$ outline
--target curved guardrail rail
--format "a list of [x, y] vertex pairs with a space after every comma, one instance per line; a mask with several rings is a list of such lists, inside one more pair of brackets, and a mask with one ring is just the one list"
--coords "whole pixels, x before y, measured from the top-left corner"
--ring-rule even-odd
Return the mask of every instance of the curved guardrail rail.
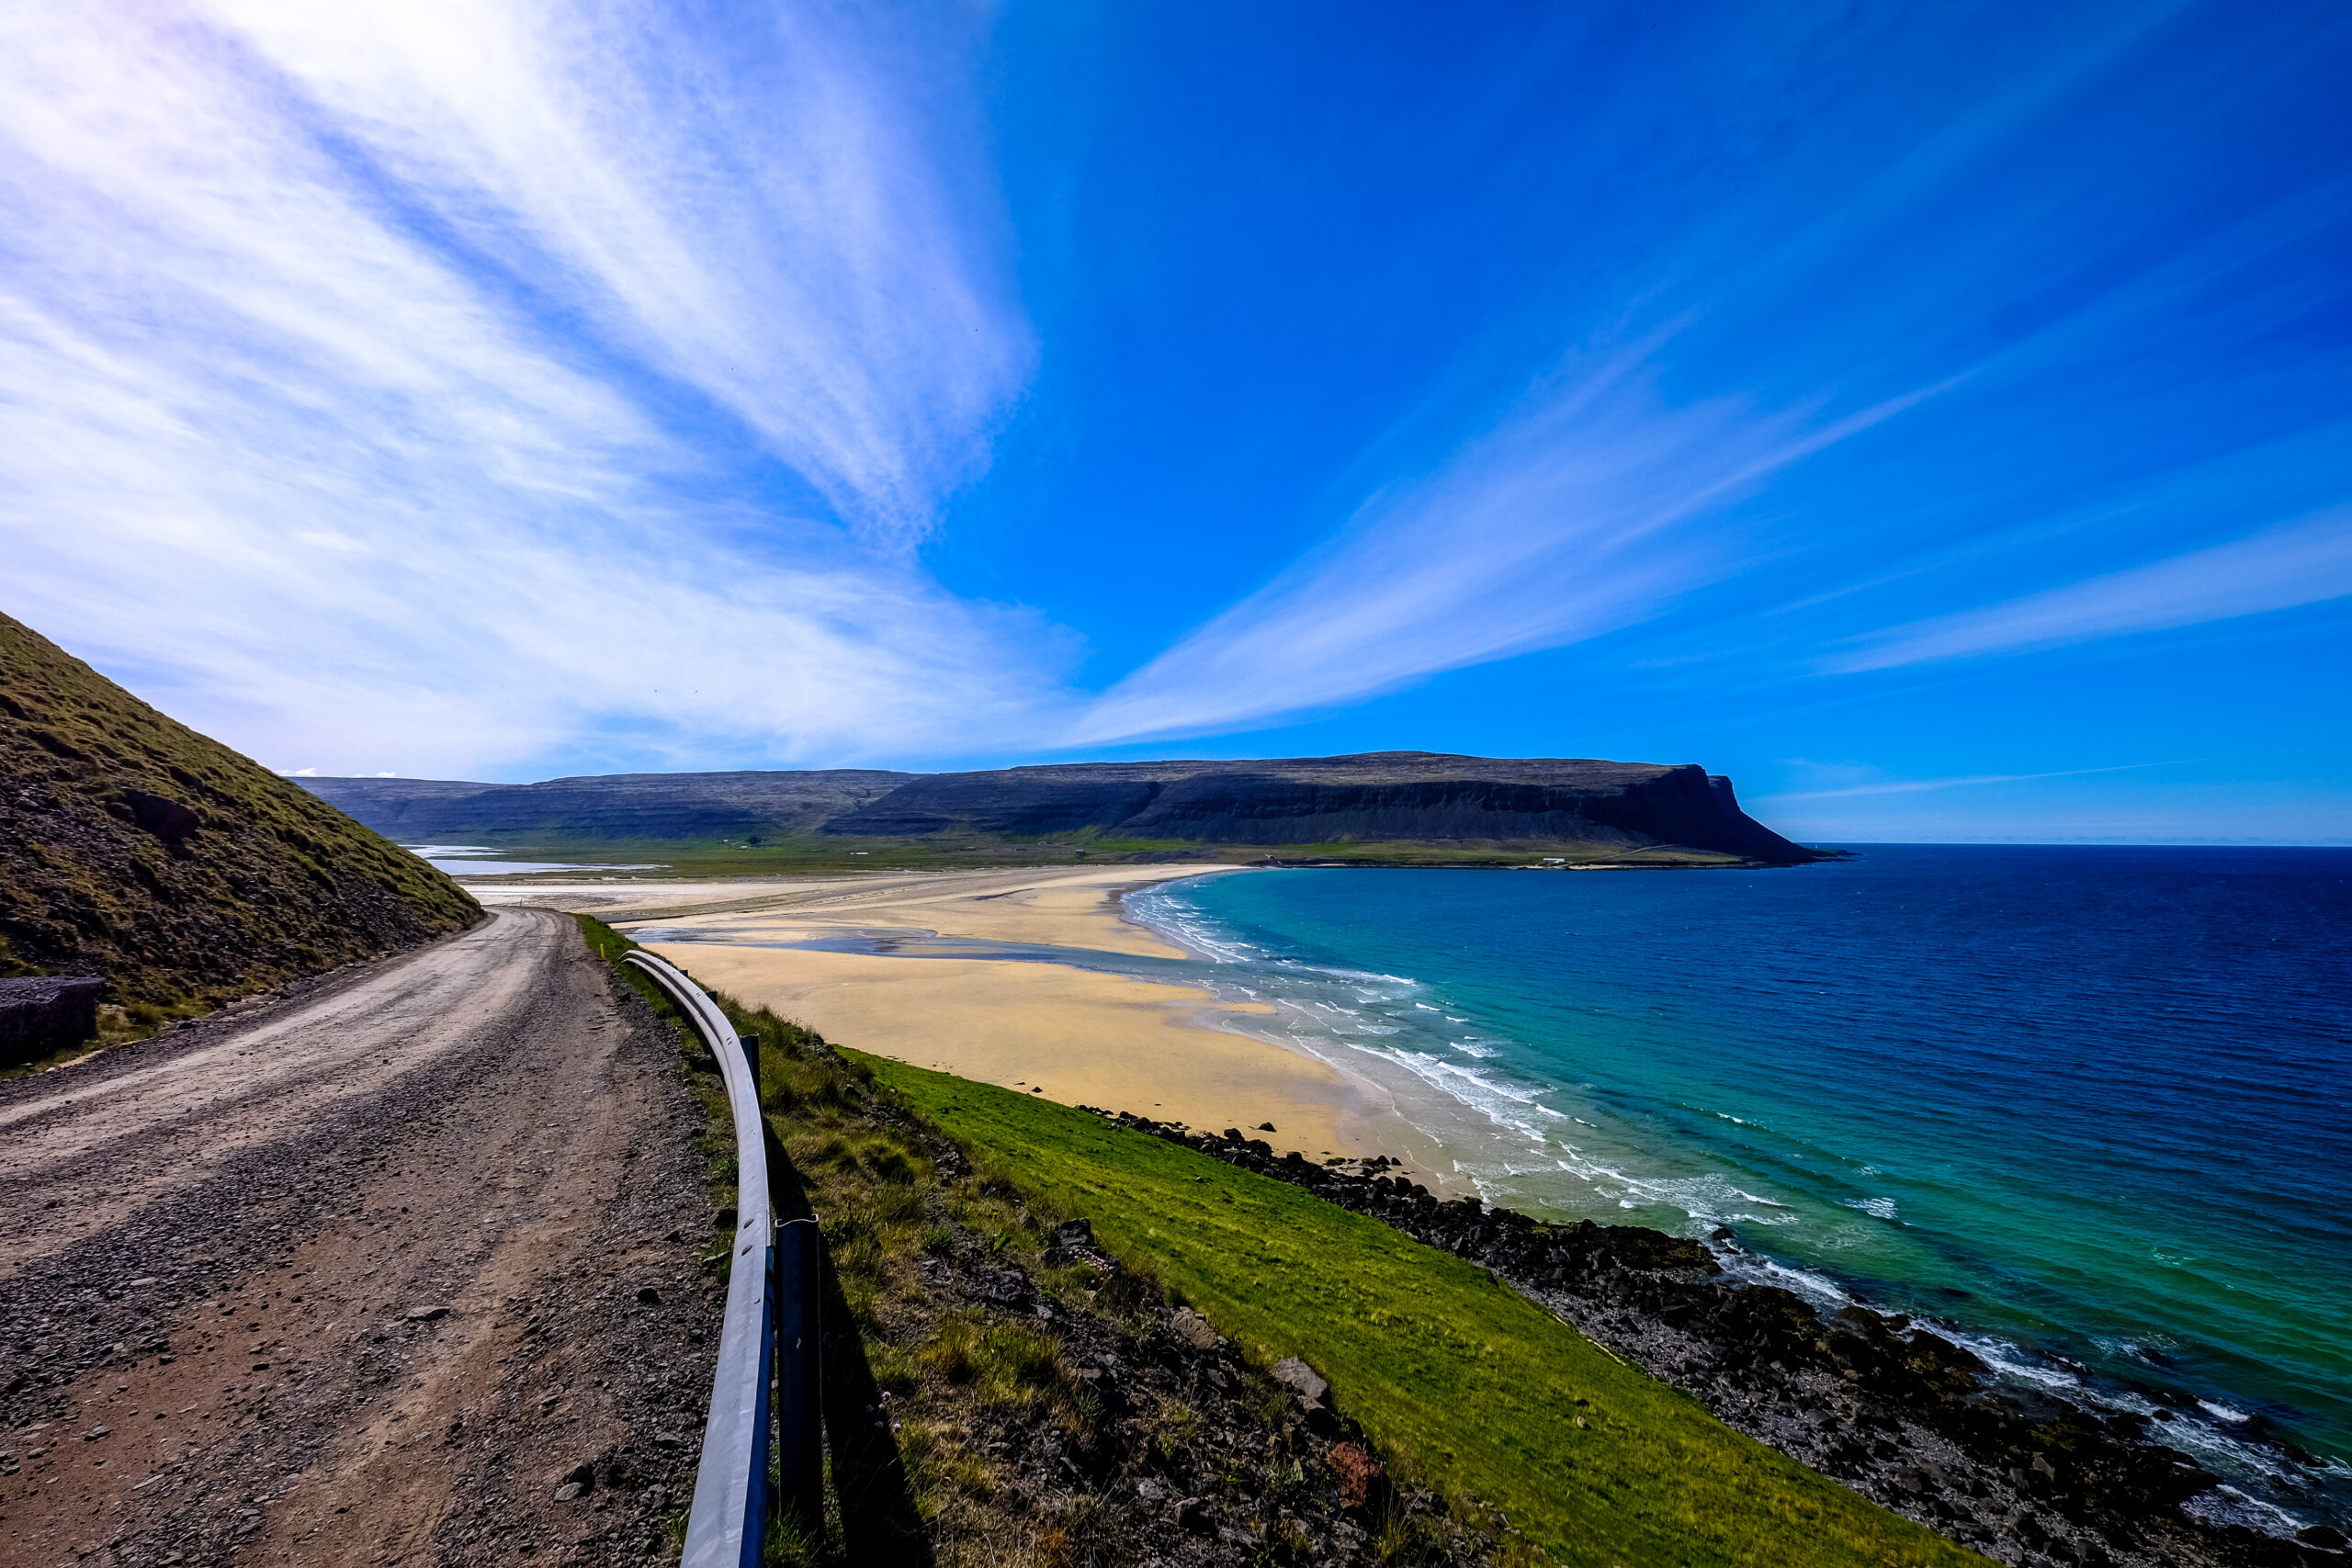
[[[782, 1307], [796, 1306], [793, 1342], [787, 1347], [797, 1369], [813, 1368], [813, 1292], [808, 1280], [815, 1247], [797, 1245], [791, 1303], [785, 1302], [776, 1266], [776, 1232], [769, 1182], [767, 1134], [752, 1066], [725, 1012], [682, 971], [652, 953], [633, 949], [622, 960], [647, 973], [686, 1012], [715, 1056], [726, 1087], [738, 1150], [738, 1223], [732, 1240], [728, 1292], [710, 1405], [680, 1568], [758, 1568], [769, 1514], [770, 1393]], [[815, 1393], [805, 1375], [786, 1375], [786, 1490], [805, 1488], [814, 1457], [802, 1435], [815, 1411]], [[814, 1231], [806, 1221], [794, 1231]]]

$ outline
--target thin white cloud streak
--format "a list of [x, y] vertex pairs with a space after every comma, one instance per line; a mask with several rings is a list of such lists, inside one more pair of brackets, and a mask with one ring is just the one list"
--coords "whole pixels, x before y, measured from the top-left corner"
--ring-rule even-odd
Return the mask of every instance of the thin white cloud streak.
[[[1747, 538], [1714, 516], [1793, 465], [1987, 369], [1989, 361], [1837, 420], [1787, 399], [1779, 409], [1731, 395], [1672, 405], [1654, 390], [1678, 333], [1702, 319], [1759, 309], [1919, 207], [1962, 168], [2123, 51], [2178, 6], [2166, 6], [2066, 55], [1894, 158], [1859, 192], [1782, 236], [1787, 213], [1815, 210], [1813, 193], [1758, 177], [1745, 204], [1700, 229], [1682, 254], [1625, 293], [1626, 311], [1666, 307], [1680, 279], [1718, 276], [1735, 280], [1669, 326], [1610, 361], [1573, 369], [1429, 479], [1369, 499], [1334, 543], [1223, 614], [1109, 691], [1083, 716], [1075, 744], [1224, 729], [1357, 701], [1456, 669], [1602, 636], [1665, 613], [1678, 599], [1787, 550]], [[1904, 340], [1917, 321], [1849, 322], [1842, 329], [1874, 345]], [[1857, 383], [1847, 365], [1824, 374], [1821, 386]], [[1741, 126], [1722, 140], [1771, 139], [1766, 128]]]
[[1830, 422], [1799, 412], [1762, 412], [1730, 398], [1668, 409], [1644, 379], [1652, 340], [1608, 361], [1577, 367], [1427, 479], [1372, 498], [1334, 543], [1219, 615], [1105, 694], [1080, 720], [1073, 744], [1226, 728], [1353, 701], [1446, 671], [1602, 635], [1653, 615], [1679, 594], [1737, 571], [1745, 549], [1738, 540], [1694, 527], [1792, 464], [1874, 425], [1943, 389], [1928, 388]]
[[1958, 787], [1997, 784], [2136, 771], [2150, 768], [2180, 765], [2175, 762], [2154, 762], [2039, 773], [1958, 776], [1934, 779], [1896, 781], [1822, 790], [1785, 792], [1754, 797], [1749, 804], [1756, 807], [1790, 802], [1850, 798], [1928, 792]]
[[902, 533], [927, 527], [938, 492], [981, 465], [987, 432], [1025, 374], [1032, 344], [934, 165], [944, 148], [922, 144], [922, 92], [895, 89], [820, 11], [756, 7], [756, 21], [722, 27], [694, 9], [629, 3], [484, 6], [478, 0], [411, 0], [367, 6], [216, 0], [221, 13], [458, 232], [532, 285], [559, 291], [621, 342], [731, 410], [853, 518]]
[[[2016, 384], [2101, 352], [2255, 259], [2308, 235], [2334, 211], [2307, 195], [2240, 221], [2132, 269], [2000, 347], [1967, 344], [1939, 360], [1921, 346], [1960, 343], [1991, 288], [2037, 295], [2051, 275], [2046, 256], [2024, 272], [2046, 215], [2093, 195], [2079, 168], [1975, 220], [1944, 247], [1880, 269], [1894, 288], [1847, 268], [1883, 245], [1902, 255], [1961, 203], [1955, 190], [2017, 144], [2033, 121], [2130, 55], [2186, 6], [2170, 4], [2093, 32], [1908, 146], [1891, 141], [1854, 182], [1828, 141], [1883, 142], [1886, 104], [1860, 103], [1849, 123], [1826, 101], [1792, 115], [1813, 129], [1782, 141], [1781, 126], [1731, 123], [1701, 130], [1709, 161], [1726, 145], [1781, 147], [1675, 250], [1597, 304], [1637, 317], [1690, 300], [1690, 339], [1794, 321], [1768, 385], [1819, 389], [1826, 407], [1842, 387], [1939, 384], [1827, 424], [1800, 389], [1668, 404], [1645, 377], [1704, 388], [1707, 344], [1660, 333], [1628, 356], [1546, 392], [1430, 476], [1370, 498], [1337, 539], [1108, 691], [1074, 729], [1070, 744], [1228, 730], [1367, 698], [1448, 671], [1604, 635], [1669, 612], [1686, 594], [1807, 550], [1827, 577], [1847, 569], [1830, 546], [1901, 535], [1905, 513], [1935, 510], [1896, 477], [1860, 512], [1843, 502], [1782, 519], [1774, 540], [1720, 513], [1799, 460], [1962, 380]], [[2332, 298], [2291, 290], [2237, 299], [2249, 338]], [[1813, 60], [1771, 96], [1776, 109], [1791, 110], [1815, 73]], [[1804, 670], [1838, 627], [1796, 656]], [[1753, 372], [1713, 387], [1758, 386]]]
[[1894, 629], [1862, 649], [1825, 662], [1832, 672], [1856, 672], [1923, 663], [2041, 650], [2117, 636], [2168, 629], [2306, 605], [2352, 594], [2352, 506], [2338, 506], [2238, 540], [2005, 602]]
[[[577, 26], [525, 6], [263, 7], [14, 7], [0, 26], [0, 468], [1, 606], [44, 629], [279, 766], [415, 772], [487, 769], [605, 733], [640, 756], [830, 759], [983, 745], [1052, 703], [1067, 642], [1030, 618], [952, 600], [896, 549], [978, 460], [1028, 359], [1028, 333], [989, 272], [988, 224], [948, 200], [910, 128], [923, 121], [844, 41], [786, 21], [756, 55], [779, 79], [747, 83], [711, 62], [656, 12], [613, 7]], [[726, 500], [742, 486], [676, 428], [678, 402], [720, 405], [868, 539]]]

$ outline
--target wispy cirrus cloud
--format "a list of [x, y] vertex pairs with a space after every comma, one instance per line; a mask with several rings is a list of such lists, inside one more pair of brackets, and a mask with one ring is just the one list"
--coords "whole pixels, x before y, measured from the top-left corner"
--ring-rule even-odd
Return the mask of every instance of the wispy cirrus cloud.
[[1782, 791], [1752, 797], [1751, 807], [1809, 801], [1846, 799], [1923, 793], [1954, 788], [2012, 784], [2139, 771], [2178, 764], [2166, 761], [2032, 773], [1964, 775], [1937, 778], [1892, 780], [1817, 790]]
[[1835, 418], [1815, 410], [1765, 411], [1733, 397], [1668, 407], [1650, 383], [1655, 338], [1611, 357], [1572, 367], [1430, 476], [1394, 486], [1366, 502], [1338, 537], [1107, 692], [1081, 718], [1079, 740], [1100, 741], [1227, 728], [1359, 699], [1444, 671], [1601, 635], [1651, 615], [1679, 594], [1737, 571], [1747, 546], [1736, 537], [1698, 526], [1792, 465], [1876, 425], [1942, 389], [1929, 387]]
[[[971, 127], [933, 116], [933, 96], [957, 96], [956, 35], [880, 39], [826, 7], [763, 6], [732, 19], [716, 7], [428, 1], [324, 8], [266, 0], [216, 0], [221, 17], [311, 105], [323, 136], [348, 141], [450, 240], [511, 279], [594, 322], [605, 345], [721, 404], [853, 520], [890, 530], [921, 531], [943, 491], [985, 459], [985, 436], [1024, 376], [1033, 345], [988, 243], [998, 236], [959, 186], [988, 183], [958, 151]], [[945, 46], [948, 59], [926, 67], [924, 53]]]
[[1898, 627], [1825, 661], [1827, 671], [1849, 672], [2045, 649], [2111, 637], [2175, 628], [2304, 605], [2352, 595], [2352, 506], [2338, 506], [2235, 540], [2020, 597]]
[[[2026, 637], [1962, 616], [1929, 623], [1998, 557], [2044, 565], [2038, 547], [2067, 532], [2076, 558], [2132, 560], [2151, 537], [2202, 541], [2342, 495], [2339, 398], [2290, 355], [2247, 352], [2249, 344], [2331, 338], [2341, 270], [2316, 264], [2317, 241], [2342, 229], [2346, 187], [2334, 172], [2278, 189], [2249, 180], [2188, 194], [2213, 161], [2214, 121], [2254, 118], [2273, 72], [2216, 58], [2124, 93], [2152, 39], [2194, 20], [2192, 5], [2002, 32], [2000, 51], [1962, 43], [1991, 13], [1858, 28], [1846, 12], [1802, 8], [1803, 49], [1783, 19], [1677, 42], [1671, 95], [1596, 90], [1559, 146], [1565, 165], [1683, 166], [1703, 199], [1640, 179], [1578, 185], [1591, 197], [1554, 231], [1564, 280], [1510, 347], [1464, 349], [1487, 372], [1532, 340], [1604, 342], [1670, 320], [1615, 358], [1574, 363], [1485, 430], [1458, 427], [1452, 456], [1399, 477], [1363, 500], [1323, 545], [1106, 692], [1074, 731], [1079, 742], [1250, 728], [1282, 716], [1337, 708], [1438, 674], [1652, 623], [1709, 684], [1835, 673], [1905, 646], [1901, 633], [1856, 643], [1859, 617], [1912, 620], [1919, 636]], [[2020, 604], [2100, 637], [2143, 624], [2188, 587], [2119, 579], [2108, 587], [2136, 603]], [[2201, 560], [2252, 604], [2291, 591], [2250, 558]], [[1901, 604], [1892, 615], [1865, 607], [1875, 586]], [[1917, 407], [1878, 439], [1850, 439]], [[2117, 147], [2143, 172], [2119, 182]], [[2003, 68], [1958, 84], [1996, 56]]]
[[768, 8], [731, 22], [654, 7], [411, 4], [314, 6], [221, 4], [13, 7], [0, 28], [0, 406], [7, 606], [218, 727], [283, 766], [478, 768], [607, 738], [619, 752], [789, 758], [949, 749], [1051, 698], [1065, 644], [1034, 618], [954, 600], [903, 549], [979, 462], [1033, 356], [1029, 332], [1006, 283], [988, 182], [963, 177], [956, 95], [925, 75], [972, 40], [854, 36], [834, 13]]

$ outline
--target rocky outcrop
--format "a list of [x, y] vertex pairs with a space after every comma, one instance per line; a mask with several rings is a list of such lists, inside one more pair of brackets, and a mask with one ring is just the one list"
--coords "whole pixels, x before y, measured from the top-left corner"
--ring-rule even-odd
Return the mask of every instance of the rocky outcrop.
[[163, 715], [14, 620], [0, 615], [0, 975], [40, 973], [107, 976], [110, 999], [133, 1009], [195, 1009], [461, 929], [481, 916], [471, 897], [443, 874], [283, 778]]
[[[1615, 1353], [1701, 1398], [1718, 1417], [1889, 1507], [2007, 1562], [2053, 1568], [2081, 1565], [2310, 1568], [2347, 1562], [2332, 1528], [2317, 1526], [2298, 1541], [2211, 1523], [2181, 1508], [2217, 1480], [2177, 1450], [2151, 1438], [2152, 1423], [2133, 1416], [2102, 1416], [2064, 1400], [1996, 1385], [1986, 1366], [1968, 1351], [1905, 1317], [1852, 1305], [1826, 1318], [1801, 1297], [1777, 1287], [1736, 1282], [1708, 1246], [1640, 1227], [1548, 1224], [1466, 1198], [1442, 1202], [1377, 1157], [1356, 1168], [1317, 1165], [1231, 1128], [1217, 1135], [1106, 1111], [1107, 1120], [1308, 1189], [1341, 1206], [1377, 1217], [1428, 1245], [1481, 1264]], [[1717, 1245], [1736, 1247], [1731, 1232], [1718, 1231]]]
[[100, 977], [50, 976], [0, 979], [0, 1066], [27, 1059], [86, 1040], [96, 1032], [98, 1002], [106, 982]]
[[1589, 856], [1668, 848], [1758, 863], [1792, 864], [1816, 857], [1745, 815], [1728, 780], [1701, 768], [1566, 759], [1493, 759], [1418, 752], [1386, 752], [1326, 758], [1064, 764], [927, 775], [848, 771], [625, 775], [509, 786], [407, 780], [314, 779], [305, 784], [371, 826], [411, 841], [578, 838], [681, 839], [815, 833], [832, 839], [924, 840], [948, 836], [1030, 839], [1056, 836], [1271, 850], [1345, 843], [1577, 845]]
[[[985, 1239], [951, 1226], [956, 1241], [916, 1268], [917, 1289], [964, 1300], [987, 1321], [1043, 1321], [1103, 1415], [1088, 1441], [1074, 1440], [1047, 1421], [989, 1419], [978, 1433], [1003, 1476], [1000, 1484], [1021, 1491], [1040, 1517], [1086, 1519], [1096, 1536], [1126, 1548], [1097, 1558], [1168, 1568], [1240, 1568], [1268, 1561], [1369, 1568], [1398, 1559], [1382, 1547], [1383, 1529], [1417, 1549], [1408, 1561], [1469, 1568], [1493, 1561], [1492, 1538], [1464, 1528], [1433, 1493], [1395, 1485], [1360, 1426], [1335, 1404], [1327, 1382], [1295, 1357], [1261, 1371], [1198, 1314], [1130, 1289], [1109, 1292], [1125, 1313], [1085, 1310], [1082, 1295], [1065, 1292], [1056, 1303], [1023, 1268], [989, 1259]], [[1108, 1256], [1069, 1257], [1069, 1233], [1089, 1222], [1071, 1221], [1041, 1261], [1049, 1269], [1083, 1263], [1102, 1280], [1119, 1272]], [[1199, 1422], [1181, 1444], [1167, 1440], [1154, 1416], [1178, 1403]]]

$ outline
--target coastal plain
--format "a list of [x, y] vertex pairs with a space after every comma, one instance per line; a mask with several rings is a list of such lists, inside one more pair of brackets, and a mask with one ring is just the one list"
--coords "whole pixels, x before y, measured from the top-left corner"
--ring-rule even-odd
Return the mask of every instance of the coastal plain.
[[[1051, 960], [1054, 950], [1182, 961], [1190, 955], [1120, 914], [1119, 895], [1143, 886], [1204, 874], [1248, 874], [1219, 864], [1167, 865], [867, 874], [847, 877], [612, 882], [471, 882], [484, 903], [530, 902], [593, 915], [749, 1006], [763, 1006], [856, 1050], [1076, 1105], [1100, 1105], [1207, 1129], [1273, 1126], [1272, 1140], [1312, 1158], [1386, 1154], [1439, 1183], [1446, 1180], [1434, 1144], [1402, 1117], [1385, 1088], [1310, 1055], [1240, 1031], [1245, 1020], [1272, 1011], [1264, 1003], [1218, 998], [1204, 964], [1200, 984], [1163, 984]], [[1023, 950], [1018, 957], [959, 948], [948, 943], [995, 944]], [[843, 951], [881, 944], [897, 952]]]

